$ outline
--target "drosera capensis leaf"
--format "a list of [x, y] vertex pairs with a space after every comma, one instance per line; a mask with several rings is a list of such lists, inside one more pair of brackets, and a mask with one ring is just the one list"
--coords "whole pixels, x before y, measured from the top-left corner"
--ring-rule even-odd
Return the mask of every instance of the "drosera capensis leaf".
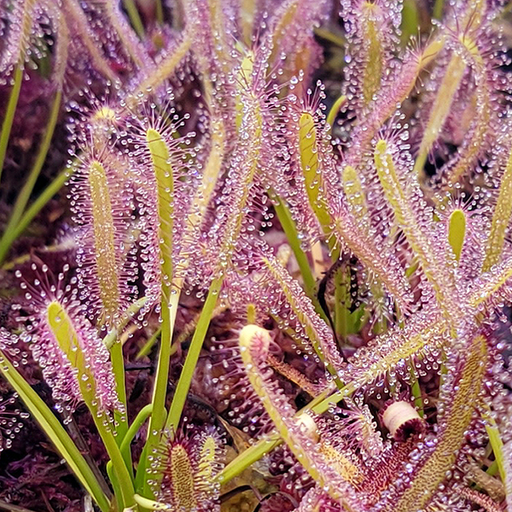
[[[314, 213], [323, 231], [327, 236], [327, 243], [331, 252], [332, 262], [336, 263], [340, 257], [339, 249], [336, 245], [336, 238], [332, 236], [331, 227], [332, 219], [328, 209], [328, 203], [325, 191], [324, 177], [322, 171], [322, 162], [319, 152], [324, 150], [318, 146], [323, 143], [320, 139], [319, 127], [317, 127], [317, 121], [312, 113], [306, 110], [300, 114], [298, 122], [298, 145], [300, 165], [310, 206]], [[335, 273], [335, 328], [337, 333], [345, 337], [347, 333], [346, 325], [349, 314], [346, 305], [347, 288], [341, 271]]]
[[[343, 186], [343, 191], [350, 211], [358, 223], [362, 231], [367, 234], [370, 228], [369, 221], [369, 212], [365, 193], [365, 189], [363, 185], [356, 169], [350, 165], [343, 167], [341, 178]], [[369, 285], [375, 306], [379, 308], [385, 300], [382, 284], [377, 281], [372, 280]], [[377, 330], [383, 325], [384, 320], [378, 322]]]
[[117, 268], [118, 263], [117, 258], [115, 240], [115, 225], [113, 217], [110, 196], [105, 168], [99, 161], [93, 161], [90, 166], [88, 179], [92, 206], [94, 240], [97, 274], [98, 278], [100, 299], [107, 317], [112, 318], [117, 316], [120, 301]]
[[460, 209], [456, 209], [450, 214], [449, 223], [448, 240], [457, 261], [460, 262], [460, 260], [464, 244], [466, 232], [466, 217], [464, 211]]
[[423, 169], [429, 153], [434, 143], [438, 138], [445, 122], [450, 113], [453, 100], [462, 80], [466, 68], [466, 64], [460, 55], [454, 52], [448, 64], [442, 81], [439, 87], [429, 115], [429, 118], [423, 134], [418, 155], [415, 162], [414, 171], [423, 178]]
[[226, 138], [226, 128], [224, 120], [220, 116], [212, 116], [211, 121], [210, 134], [211, 132], [210, 149], [207, 160], [206, 160], [201, 178], [201, 182], [194, 197], [191, 207], [191, 212], [187, 222], [187, 226], [190, 230], [200, 228], [204, 220], [207, 210], [209, 204], [221, 174], [223, 167], [223, 162], [225, 154]]
[[[137, 485], [142, 485], [139, 478], [143, 476], [147, 463], [147, 459], [158, 442], [165, 423], [166, 412], [165, 403], [169, 370], [173, 330], [178, 307], [179, 294], [173, 285], [174, 272], [173, 257], [173, 241], [174, 181], [173, 170], [170, 160], [170, 153], [165, 139], [160, 132], [153, 128], [149, 128], [146, 132], [146, 141], [152, 164], [152, 169], [157, 190], [158, 242], [161, 288], [161, 335], [160, 348], [152, 399], [152, 413], [146, 442], [137, 474]], [[149, 492], [146, 482], [145, 489]]]
[[77, 0], [65, 0], [62, 7], [69, 21], [68, 22], [76, 32], [75, 35], [79, 37], [90, 56], [94, 64], [95, 68], [113, 84], [119, 83], [120, 78], [113, 69], [101, 50], [94, 36], [90, 27], [85, 13]]
[[[120, 7], [117, 3], [106, 2], [105, 5], [106, 14], [109, 20], [117, 34], [123, 46], [133, 62], [139, 69], [150, 69], [154, 68], [154, 64], [143, 44], [139, 40], [135, 33], [135, 26], [133, 30], [129, 22], [125, 19]], [[136, 7], [131, 0], [123, 1], [128, 11], [129, 16], [137, 25], [137, 31], [143, 31], [143, 27]]]
[[477, 42], [473, 39], [472, 34], [462, 34], [459, 39], [462, 44], [467, 66], [471, 68], [476, 86], [474, 92], [476, 109], [475, 120], [458, 149], [456, 154], [445, 166], [442, 172], [446, 175], [445, 182], [445, 188], [452, 187], [460, 181], [467, 169], [473, 165], [485, 149], [488, 138], [489, 128], [491, 124], [493, 109], [492, 96], [493, 92], [489, 81], [490, 72], [487, 68], [488, 64], [483, 57]]
[[94, 474], [75, 444], [54, 414], [21, 375], [4, 354], [0, 352], [0, 371], [2, 375], [18, 394], [31, 414], [41, 427], [43, 431], [53, 444], [76, 476], [79, 481], [93, 498], [102, 512], [107, 512], [111, 511], [109, 500], [103, 492]]
[[419, 224], [415, 213], [411, 207], [410, 199], [399, 178], [393, 157], [386, 141], [381, 139], [376, 144], [374, 157], [378, 176], [386, 198], [393, 211], [397, 224], [403, 231], [422, 269], [435, 292], [439, 304], [447, 321], [451, 319], [456, 306], [449, 291], [453, 288], [451, 274], [443, 262], [439, 262], [437, 256], [432, 250], [427, 236]]
[[269, 378], [264, 364], [271, 339], [268, 331], [255, 325], [246, 325], [240, 333], [240, 349], [242, 358], [252, 386], [261, 399], [279, 434], [310, 475], [319, 484], [336, 500], [347, 505], [349, 509], [359, 510], [353, 489], [341, 476], [326, 464], [324, 456], [315, 442], [314, 425], [312, 432], [308, 428], [309, 422], [303, 423], [300, 415], [296, 419], [290, 405], [279, 388]]
[[356, 353], [351, 361], [350, 369], [346, 373], [342, 371], [341, 376], [346, 382], [344, 388], [330, 397], [335, 403], [382, 376], [390, 369], [403, 362], [421, 358], [430, 352], [439, 350], [449, 342], [450, 338], [448, 326], [440, 315], [427, 318], [420, 314], [403, 329], [398, 327], [389, 330], [389, 332], [376, 338], [374, 342], [369, 345], [370, 350], [363, 353]]
[[512, 150], [511, 150], [504, 170], [501, 179], [498, 198], [494, 209], [490, 233], [488, 238], [484, 261], [482, 267], [482, 271], [486, 272], [499, 262], [505, 241], [505, 236], [507, 228], [509, 224], [512, 212], [512, 202], [510, 198], [512, 194]]
[[[357, 217], [343, 205], [332, 203], [337, 201], [329, 195], [334, 193], [329, 182], [331, 169], [326, 169], [323, 163], [328, 157], [328, 151], [325, 147], [326, 141], [321, 138], [319, 123], [311, 112], [303, 109], [298, 120], [297, 132], [299, 161], [307, 196], [310, 206], [316, 217], [326, 238], [327, 244], [331, 252], [331, 258], [334, 264], [339, 260], [341, 248], [346, 246], [354, 255], [370, 268], [377, 278], [394, 297], [401, 311], [408, 311], [410, 298], [408, 294], [409, 284], [396, 259], [390, 261], [392, 255], [377, 247], [374, 240], [357, 229], [358, 221]], [[336, 299], [335, 300], [339, 325], [341, 315], [349, 318], [346, 306], [342, 306], [343, 300], [347, 295], [347, 291], [340, 281], [335, 288]], [[394, 272], [393, 278], [389, 277], [391, 267]]]
[[366, 266], [371, 270], [382, 285], [392, 296], [401, 312], [404, 313], [410, 311], [411, 303], [410, 285], [403, 269], [393, 254], [376, 244], [376, 240], [363, 231], [358, 231], [358, 225], [357, 220], [351, 212], [342, 206], [332, 219], [332, 228], [333, 238], [337, 240], [337, 244], [344, 245]]
[[315, 121], [312, 114], [308, 112], [303, 112], [299, 119], [299, 127], [298, 131], [300, 160], [301, 167], [305, 182], [306, 189], [310, 204], [316, 216], [324, 231], [329, 231], [329, 227], [331, 223], [331, 218], [327, 210], [325, 200], [322, 195], [322, 177], [319, 166], [316, 126]]
[[132, 303], [122, 314], [118, 324], [108, 332], [106, 336], [103, 339], [103, 343], [109, 350], [112, 348], [116, 341], [122, 333], [122, 329], [124, 329], [128, 324], [137, 314], [139, 311], [147, 305], [148, 299], [145, 297], [141, 297], [141, 298]]
[[478, 284], [479, 285], [470, 296], [468, 301], [471, 307], [478, 308], [488, 308], [492, 309], [496, 306], [495, 299], [500, 299], [500, 297], [508, 292], [508, 286], [512, 277], [512, 263], [509, 258], [497, 267], [495, 272], [487, 272]]
[[334, 340], [326, 325], [315, 312], [312, 304], [297, 285], [290, 277], [286, 271], [278, 261], [270, 256], [262, 258], [263, 263], [268, 271], [280, 288], [298, 321], [303, 327], [307, 339], [310, 343], [318, 357], [325, 363], [327, 369], [339, 387], [343, 387], [335, 369], [341, 365], [341, 360], [335, 345]]
[[359, 176], [355, 168], [349, 165], [347, 165], [342, 172], [342, 176], [343, 190], [350, 209], [359, 222], [365, 222], [368, 214], [368, 209], [366, 203], [365, 193]]
[[361, 59], [365, 62], [361, 86], [364, 105], [368, 105], [373, 99], [380, 87], [384, 62], [384, 50], [381, 35], [382, 31], [377, 20], [379, 14], [374, 12], [379, 10], [380, 6], [372, 2], [364, 1], [361, 5], [361, 20], [364, 45], [363, 51], [366, 53]]
[[[2, 0], [7, 7], [2, 18], [3, 49], [22, 49], [0, 55], [0, 81], [7, 95], [21, 51], [26, 51], [24, 81], [15, 114], [27, 114], [25, 92], [62, 90], [67, 112], [54, 118], [57, 133], [69, 125], [74, 158], [93, 171], [74, 174], [70, 198], [75, 227], [61, 231], [63, 196], [50, 203], [25, 239], [9, 248], [66, 179], [62, 175], [31, 205], [27, 186], [0, 245], [0, 261], [10, 251], [13, 259], [1, 270], [24, 278], [18, 289], [5, 289], [0, 314], [12, 330], [21, 330], [20, 342], [3, 350], [13, 365], [38, 363], [57, 409], [71, 414], [84, 401], [98, 427], [85, 426], [112, 460], [93, 468], [95, 450], [84, 456], [108, 502], [98, 510], [215, 510], [250, 486], [258, 489], [259, 508], [278, 508], [288, 495], [265, 484], [306, 486], [285, 489], [297, 512], [344, 509], [353, 512], [484, 508], [496, 512], [510, 494], [510, 427], [501, 411], [509, 410], [507, 354], [500, 321], [508, 322], [503, 306], [512, 298], [512, 268], [508, 242], [510, 216], [494, 207], [510, 155], [508, 102], [512, 86], [502, 65], [509, 45], [500, 35], [509, 8], [498, 2], [452, 0], [428, 37], [428, 13], [414, 5], [415, 17], [406, 19], [411, 0], [341, 0], [341, 23], [333, 23], [328, 0], [286, 0], [272, 10], [252, 0], [191, 0], [172, 4], [123, 1], [112, 6], [68, 0], [58, 9], [46, 0]], [[15, 151], [52, 138], [32, 113], [20, 140], [16, 118], [8, 145], [4, 180], [10, 180], [26, 157]], [[279, 444], [287, 446], [262, 462], [242, 476], [239, 488], [204, 501], [199, 494], [205, 483], [218, 489]], [[47, 259], [45, 275], [57, 275], [62, 257], [69, 261], [54, 287], [30, 262]], [[226, 439], [228, 457], [239, 455], [218, 475], [219, 436]], [[52, 177], [61, 142], [50, 147], [42, 178]], [[445, 161], [440, 173], [419, 183], [428, 155], [435, 166]], [[94, 254], [84, 242], [97, 247], [100, 286], [88, 279]], [[73, 468], [89, 495], [98, 491], [84, 469]], [[87, 450], [74, 423], [64, 424], [82, 455]], [[6, 410], [0, 398], [0, 451], [2, 446], [2, 414], [16, 406], [15, 397]], [[87, 211], [74, 185], [92, 197]], [[74, 35], [63, 48], [61, 34], [69, 28]], [[291, 449], [295, 473], [285, 474]], [[60, 85], [87, 83], [87, 92]], [[418, 41], [399, 42], [415, 32], [418, 21]], [[145, 340], [151, 340], [138, 354], [145, 360], [131, 361]], [[390, 421], [389, 410], [400, 413], [397, 423]], [[341, 93], [327, 119], [324, 113]], [[107, 91], [108, 99], [88, 98]], [[13, 196], [9, 185], [1, 199]], [[150, 348], [161, 337], [159, 352]], [[325, 84], [312, 80], [327, 74]], [[110, 478], [111, 494], [101, 472]]]
[[174, 73], [177, 67], [190, 50], [192, 43], [192, 34], [186, 30], [181, 41], [174, 50], [170, 52], [160, 63], [160, 64], [146, 73], [132, 94], [129, 96], [127, 101], [129, 105], [135, 105], [139, 100], [139, 96], [144, 95], [157, 88], [170, 76]]
[[468, 345], [468, 351], [463, 359], [461, 368], [457, 374], [452, 376], [452, 382], [445, 384], [447, 388], [442, 394], [441, 398], [446, 404], [445, 413], [439, 421], [440, 425], [437, 441], [433, 447], [426, 450], [416, 465], [409, 473], [410, 485], [401, 492], [391, 494], [385, 502], [389, 505], [393, 503], [392, 510], [396, 512], [409, 512], [416, 507], [424, 507], [428, 504], [437, 488], [444, 480], [446, 472], [450, 470], [464, 439], [465, 432], [470, 423], [481, 392], [489, 357], [485, 338], [481, 335], [477, 335]]
[[[369, 227], [369, 212], [364, 188], [357, 171], [354, 167], [348, 165], [343, 168], [341, 179], [343, 187], [343, 191], [350, 211], [354, 216], [363, 232], [368, 233]], [[384, 294], [381, 283], [372, 280], [369, 286], [375, 306], [379, 308], [385, 300]], [[377, 329], [381, 328], [385, 322], [384, 319], [378, 322]]]
[[[154, 128], [147, 131], [148, 146], [150, 147], [156, 175], [160, 177], [159, 186], [159, 200], [161, 207], [159, 215], [163, 220], [159, 228], [164, 231], [159, 238], [162, 252], [161, 258], [163, 274], [167, 274], [162, 283], [162, 292], [170, 296], [170, 301], [168, 305], [162, 304], [162, 314], [163, 318], [162, 327], [151, 338], [148, 343], [139, 353], [137, 357], [142, 357], [152, 346], [160, 334], [161, 344], [166, 342], [165, 351], [158, 359], [162, 361], [157, 370], [157, 380], [159, 384], [158, 396], [156, 385], [153, 404], [160, 404], [165, 397], [166, 381], [164, 375], [168, 375], [169, 367], [169, 359], [175, 351], [176, 347], [171, 342], [183, 278], [176, 276], [172, 276], [172, 250], [169, 246], [172, 242], [172, 212], [166, 211], [172, 207], [172, 194], [174, 186], [172, 182], [172, 171], [169, 161], [170, 155], [161, 135]], [[224, 151], [224, 124], [221, 119], [213, 118], [212, 127], [211, 149], [200, 184], [194, 197], [186, 226], [189, 232], [200, 228], [219, 175], [221, 171]], [[159, 425], [159, 429], [163, 428], [167, 413], [164, 408], [164, 414], [161, 418], [153, 419], [154, 412], [151, 419], [151, 426]], [[138, 488], [143, 484], [145, 461], [140, 466], [137, 475]], [[158, 436], [155, 434], [143, 453], [144, 461], [151, 447], [156, 444]], [[174, 405], [173, 415], [177, 414], [178, 403], [183, 407], [187, 391]], [[187, 371], [185, 376], [191, 380], [193, 372]], [[193, 364], [193, 357], [188, 363], [187, 368]], [[181, 394], [186, 380], [185, 378], [180, 389]], [[196, 340], [194, 347], [199, 346]], [[173, 281], [169, 288], [169, 281]], [[159, 432], [156, 428], [152, 432]], [[145, 489], [149, 489], [146, 482]], [[167, 253], [165, 258], [163, 252]]]
[[247, 159], [243, 161], [242, 169], [232, 171], [240, 173], [240, 187], [233, 189], [229, 195], [234, 207], [230, 208], [229, 217], [226, 221], [225, 228], [220, 241], [220, 263], [216, 276], [212, 281], [210, 285], [207, 298], [200, 315], [177, 387], [166, 422], [166, 426], [175, 432], [177, 430], [195, 369], [206, 334], [209, 325], [220, 293], [225, 276], [224, 266], [230, 263], [234, 250], [234, 245], [240, 235], [243, 226], [244, 212], [249, 197], [250, 191], [258, 166], [258, 158], [260, 154], [262, 143], [263, 130], [261, 112], [261, 108], [257, 99], [250, 90], [248, 101], [242, 121], [243, 126], [250, 129], [253, 135], [247, 155]]
[[420, 53], [410, 50], [404, 55], [403, 65], [393, 80], [389, 82], [377, 93], [376, 98], [370, 105], [370, 109], [363, 122], [357, 126], [353, 133], [351, 146], [347, 152], [345, 160], [346, 164], [357, 168], [361, 165], [362, 157], [369, 148], [372, 140], [386, 120], [394, 113], [396, 109], [411, 93], [420, 74], [437, 56], [445, 44], [442, 37], [431, 41]]
[[54, 300], [48, 304], [46, 313], [49, 328], [59, 346], [77, 372], [77, 378], [83, 399], [90, 411], [96, 427], [111, 459], [121, 490], [122, 502], [128, 506], [133, 505], [133, 486], [130, 474], [114, 437], [113, 432], [109, 425], [110, 421], [106, 412], [101, 410], [98, 403], [95, 379], [83, 351], [80, 339], [72, 320], [63, 306], [59, 301]]
[[[249, 150], [241, 149], [244, 158], [241, 168], [231, 169], [240, 181], [240, 186], [230, 189], [227, 193], [229, 197], [229, 211], [219, 243], [219, 264], [216, 275], [210, 284], [208, 295], [197, 325], [167, 418], [163, 417], [155, 421], [158, 408], [154, 407], [150, 427], [152, 433], [148, 439], [142, 456], [146, 460], [160, 435], [161, 430], [164, 426], [173, 433], [177, 431], [205, 336], [212, 317], [225, 276], [223, 265], [227, 265], [232, 257], [235, 245], [239, 237], [243, 226], [244, 214], [244, 209], [250, 196], [251, 186], [258, 168], [258, 158], [261, 151], [263, 132], [261, 109], [258, 99], [253, 92], [248, 90], [242, 125], [250, 130], [253, 136], [250, 140]], [[161, 371], [160, 384], [160, 400], [163, 407], [167, 385], [167, 379], [171, 346], [170, 335], [165, 362], [162, 362], [162, 368], [166, 367], [166, 372]], [[148, 483], [149, 476], [144, 465], [139, 463], [136, 479], [136, 489], [144, 489], [144, 494], [149, 495], [152, 491]], [[172, 328], [173, 330], [179, 295], [174, 289], [170, 297], [176, 301], [173, 305]], [[164, 317], [162, 325], [162, 337], [161, 346], [164, 342], [164, 329], [166, 321]], [[152, 425], [158, 425], [158, 429], [152, 429]]]

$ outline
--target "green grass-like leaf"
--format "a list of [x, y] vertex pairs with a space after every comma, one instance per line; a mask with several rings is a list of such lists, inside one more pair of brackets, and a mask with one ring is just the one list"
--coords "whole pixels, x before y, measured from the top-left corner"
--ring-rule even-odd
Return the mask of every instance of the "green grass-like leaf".
[[10, 93], [9, 98], [0, 136], [0, 178], [2, 173], [8, 143], [16, 108], [20, 94], [23, 77], [23, 66], [18, 65], [14, 70], [13, 86]]
[[213, 281], [210, 286], [208, 296], [203, 306], [199, 320], [191, 342], [177, 386], [166, 423], [166, 428], [172, 432], [176, 432], [186, 400], [194, 372], [200, 353], [222, 285], [224, 277], [220, 276]]

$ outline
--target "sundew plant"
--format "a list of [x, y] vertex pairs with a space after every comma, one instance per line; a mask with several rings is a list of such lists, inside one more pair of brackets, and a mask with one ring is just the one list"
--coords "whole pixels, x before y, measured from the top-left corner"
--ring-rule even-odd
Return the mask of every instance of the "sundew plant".
[[0, 509], [17, 511], [322, 512], [512, 511], [512, 80], [508, 55], [512, 46], [512, 4], [498, 0], [103, 0], [0, 0], [0, 277]]

